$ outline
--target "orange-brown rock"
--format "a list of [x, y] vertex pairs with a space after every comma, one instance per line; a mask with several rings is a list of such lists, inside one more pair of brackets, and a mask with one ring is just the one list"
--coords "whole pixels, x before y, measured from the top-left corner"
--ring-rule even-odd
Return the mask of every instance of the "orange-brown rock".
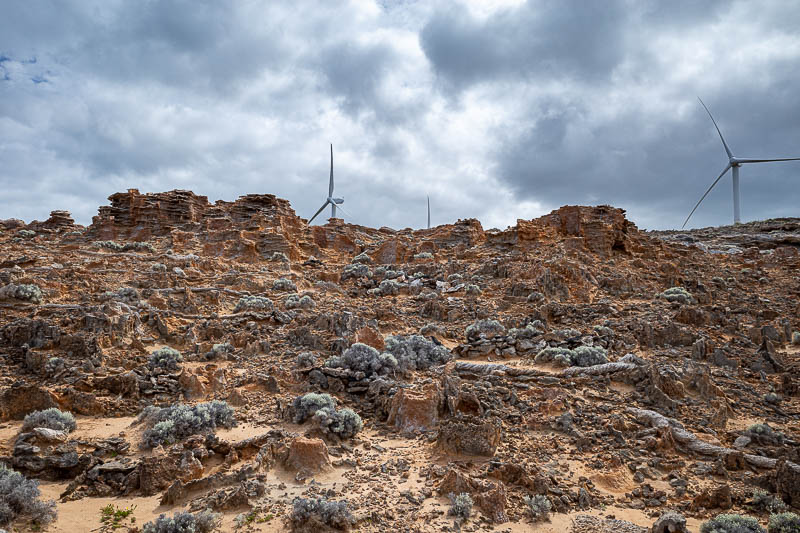
[[434, 387], [427, 387], [421, 390], [400, 389], [393, 397], [387, 423], [405, 432], [425, 431], [433, 429], [437, 426], [439, 418], [439, 409], [440, 401], [438, 390]]
[[354, 343], [362, 343], [371, 346], [381, 352], [384, 350], [385, 346], [384, 338], [376, 328], [368, 326], [364, 326], [355, 333]]
[[439, 449], [446, 453], [483, 456], [491, 457], [495, 454], [501, 438], [501, 422], [495, 418], [483, 418], [463, 416], [446, 421], [441, 425], [437, 442]]
[[315, 438], [297, 437], [290, 444], [287, 457], [284, 463], [286, 467], [305, 477], [313, 475], [328, 469], [331, 465], [327, 447], [325, 443], [322, 439]]

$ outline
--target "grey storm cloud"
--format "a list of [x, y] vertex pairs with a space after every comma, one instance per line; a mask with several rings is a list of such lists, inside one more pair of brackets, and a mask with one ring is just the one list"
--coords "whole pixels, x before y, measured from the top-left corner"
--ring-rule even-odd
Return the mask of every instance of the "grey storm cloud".
[[[0, 33], [0, 218], [44, 219], [52, 209], [69, 209], [81, 223], [88, 223], [109, 194], [135, 186], [144, 191], [191, 189], [213, 200], [261, 191], [289, 199], [300, 216], [311, 216], [327, 193], [328, 143], [333, 143], [338, 192], [354, 222], [377, 227], [421, 227], [425, 222], [425, 197], [430, 194], [434, 224], [475, 216], [489, 228], [540, 215], [563, 204], [613, 204], [627, 209], [632, 220], [648, 228], [676, 227], [726, 163], [723, 147], [695, 95], [705, 99], [737, 156], [800, 156], [800, 115], [796, 95], [800, 74], [800, 7], [778, 1], [753, 2], [496, 0], [492, 2], [388, 0], [257, 2], [95, 0], [84, 2], [13, 2], [4, 7]], [[798, 215], [800, 164], [776, 162], [742, 169], [742, 206], [745, 219]], [[731, 221], [730, 178], [722, 181], [691, 220], [693, 225], [721, 224]]]

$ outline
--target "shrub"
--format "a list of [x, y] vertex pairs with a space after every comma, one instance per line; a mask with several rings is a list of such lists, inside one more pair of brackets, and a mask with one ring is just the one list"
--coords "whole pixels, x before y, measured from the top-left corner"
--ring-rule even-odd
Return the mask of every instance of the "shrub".
[[413, 256], [413, 259], [418, 260], [429, 259], [433, 259], [434, 257], [432, 253], [428, 252], [420, 252], [422, 253], [418, 253]]
[[466, 287], [465, 291], [467, 295], [480, 295], [482, 291], [481, 290], [479, 286], [475, 284], [468, 284]]
[[398, 364], [398, 368], [403, 372], [427, 369], [434, 365], [443, 364], [451, 360], [454, 356], [444, 346], [438, 345], [419, 335], [401, 336], [391, 336], [386, 339], [386, 351], [394, 357]]
[[20, 237], [25, 239], [29, 239], [35, 237], [36, 233], [35, 231], [24, 229], [22, 229], [18, 231], [16, 235]]
[[684, 304], [694, 303], [694, 298], [684, 287], [672, 287], [659, 294], [658, 297], [662, 298], [670, 302], [678, 302]]
[[151, 270], [155, 272], [165, 272], [167, 271], [167, 267], [165, 264], [156, 262], [151, 265]]
[[351, 260], [351, 263], [370, 264], [372, 263], [372, 260], [369, 255], [366, 254], [366, 252], [362, 252], [356, 256]]
[[542, 363], [553, 362], [561, 366], [572, 366], [572, 362], [574, 355], [574, 351], [567, 348], [555, 347], [547, 347], [540, 351], [535, 357], [535, 362]]
[[45, 374], [48, 376], [52, 376], [65, 369], [65, 362], [62, 358], [58, 357], [50, 357], [44, 367]]
[[754, 424], [748, 427], [745, 433], [750, 438], [760, 444], [779, 444], [783, 442], [784, 438], [784, 434], [774, 430], [766, 423], [757, 423], [759, 424]]
[[608, 362], [607, 353], [605, 349], [601, 347], [585, 346], [580, 346], [574, 350], [558, 347], [549, 347], [542, 350], [535, 357], [536, 362], [542, 363], [551, 361], [560, 366], [578, 366], [583, 367], [592, 366]]
[[219, 527], [221, 520], [221, 515], [208, 511], [204, 511], [195, 515], [189, 512], [182, 511], [175, 514], [171, 517], [161, 514], [156, 520], [146, 523], [142, 528], [142, 533], [208, 533]]
[[700, 533], [766, 533], [755, 518], [733, 514], [720, 514], [714, 518], [703, 523], [700, 529]]
[[302, 352], [297, 356], [296, 363], [299, 368], [311, 368], [317, 365], [319, 360], [318, 355], [312, 352]]
[[270, 258], [270, 261], [277, 262], [288, 263], [291, 261], [290, 260], [286, 254], [282, 252], [274, 252]]
[[221, 343], [213, 344], [211, 350], [204, 355], [205, 360], [215, 360], [221, 357], [226, 356], [234, 351], [234, 347], [229, 343]]
[[183, 361], [181, 353], [170, 347], [162, 347], [151, 354], [148, 361], [148, 365], [151, 369], [160, 368], [168, 370], [176, 370], [179, 368], [178, 363]]
[[22, 301], [27, 301], [36, 304], [41, 303], [43, 295], [42, 291], [37, 285], [31, 284], [20, 284], [18, 285], [13, 283], [0, 288], [0, 300], [7, 299], [14, 299]]
[[33, 412], [25, 416], [22, 427], [22, 431], [29, 431], [35, 428], [41, 427], [69, 433], [75, 430], [77, 426], [74, 416], [69, 412], [63, 412], [56, 408], [49, 408], [49, 409]]
[[295, 398], [293, 405], [293, 421], [298, 424], [302, 423], [313, 416], [319, 410], [325, 408], [335, 410], [336, 406], [336, 400], [328, 394], [310, 393]]
[[143, 242], [136, 242], [126, 243], [123, 245], [113, 241], [97, 241], [93, 244], [97, 247], [111, 250], [115, 252], [134, 251], [145, 251], [153, 253], [155, 250], [153, 246], [149, 243]]
[[398, 362], [390, 353], [380, 353], [374, 348], [365, 344], [359, 343], [355, 343], [348, 348], [341, 356], [333, 356], [326, 361], [325, 365], [334, 368], [344, 368], [359, 372], [364, 372], [367, 376], [378, 375], [386, 375], [392, 373], [398, 369]]
[[164, 408], [149, 407], [141, 413], [138, 422], [144, 421], [150, 428], [143, 433], [143, 444], [147, 449], [163, 444], [171, 444], [191, 435], [209, 432], [213, 432], [218, 426], [229, 428], [235, 426], [234, 412], [226, 402], [215, 400], [210, 402], [202, 403], [192, 406], [181, 404], [177, 404]]
[[507, 329], [496, 320], [484, 319], [476, 322], [466, 328], [466, 337], [468, 341], [475, 341], [484, 338], [491, 338], [495, 336], [504, 335]]
[[324, 526], [338, 530], [346, 531], [356, 522], [349, 509], [349, 504], [346, 500], [342, 501], [329, 501], [324, 498], [313, 499], [297, 498], [293, 502], [293, 507], [290, 519], [293, 528], [297, 529], [301, 528], [308, 531], [317, 531], [322, 530]]
[[351, 278], [372, 277], [372, 273], [369, 268], [366, 264], [350, 264], [345, 266], [341, 275], [341, 281], [345, 281]]
[[544, 495], [535, 495], [533, 496], [526, 496], [524, 499], [533, 520], [535, 521], [547, 519], [552, 507], [550, 500]]
[[288, 279], [284, 278], [279, 278], [273, 282], [273, 289], [281, 291], [289, 291], [296, 292], [297, 288], [294, 282]]
[[130, 287], [125, 287], [114, 291], [106, 291], [101, 295], [101, 299], [106, 300], [110, 299], [122, 301], [128, 303], [134, 303], [138, 302], [140, 298], [137, 289]]
[[451, 516], [455, 516], [464, 519], [468, 519], [471, 514], [473, 504], [473, 500], [468, 493], [462, 493], [455, 495], [452, 493], [448, 496], [451, 502], [451, 507], [448, 513]]
[[605, 349], [601, 347], [589, 346], [579, 346], [573, 351], [574, 355], [572, 361], [573, 366], [587, 367], [606, 363], [608, 362], [607, 353]]
[[362, 420], [359, 415], [349, 408], [339, 410], [329, 407], [323, 407], [315, 412], [313, 416], [313, 423], [326, 435], [332, 434], [342, 439], [348, 439], [354, 437], [363, 427]]
[[403, 285], [393, 280], [388, 279], [381, 281], [377, 289], [377, 293], [382, 296], [387, 296], [394, 295], [398, 294], [401, 289]]
[[29, 480], [20, 473], [0, 465], [0, 525], [5, 525], [18, 518], [23, 517], [29, 518], [35, 522], [43, 524], [52, 521], [57, 516], [56, 505], [54, 501], [40, 501], [41, 494], [36, 480]]
[[782, 500], [765, 491], [760, 489], [755, 489], [752, 495], [752, 503], [757, 508], [772, 513], [780, 512], [786, 510], [787, 506]]
[[768, 526], [768, 533], [796, 533], [800, 532], [800, 516], [791, 512], [785, 512], [778, 514], [774, 514], [770, 516]]
[[314, 308], [316, 304], [310, 296], [306, 295], [300, 297], [296, 294], [292, 294], [287, 297], [285, 304], [286, 309], [293, 309], [297, 308], [309, 310]]
[[791, 343], [794, 345], [800, 345], [800, 331], [794, 331], [791, 336]]
[[274, 307], [273, 301], [268, 298], [260, 296], [249, 296], [249, 295], [240, 298], [234, 309], [234, 314], [243, 311], [272, 311]]

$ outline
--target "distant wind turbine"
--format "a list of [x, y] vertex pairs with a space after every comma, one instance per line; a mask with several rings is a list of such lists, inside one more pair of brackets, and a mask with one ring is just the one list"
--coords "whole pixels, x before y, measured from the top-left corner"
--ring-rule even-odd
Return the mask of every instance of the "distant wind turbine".
[[698, 96], [698, 99], [709, 115], [717, 130], [729, 159], [728, 164], [722, 172], [696, 204], [683, 224], [682, 229], [687, 224], [690, 218], [700, 204], [728, 171], [732, 169], [733, 198], [734, 218], [734, 223], [739, 225], [740, 221], [739, 171], [739, 168], [742, 164], [800, 160], [800, 157], [794, 158], [761, 159], [745, 158], [738, 158], [733, 155], [722, 134], [716, 122], [704, 102]]
[[427, 228], [430, 229], [430, 200], [428, 195], [427, 200]]
[[[333, 160], [332, 143], [331, 145], [331, 157], [329, 187], [329, 192], [326, 200], [317, 212], [313, 215], [309, 221], [309, 224], [320, 214], [327, 205], [331, 204], [331, 218], [336, 218], [337, 206], [344, 202], [343, 198], [333, 198], [334, 187]], [[340, 208], [345, 214], [344, 209]]]

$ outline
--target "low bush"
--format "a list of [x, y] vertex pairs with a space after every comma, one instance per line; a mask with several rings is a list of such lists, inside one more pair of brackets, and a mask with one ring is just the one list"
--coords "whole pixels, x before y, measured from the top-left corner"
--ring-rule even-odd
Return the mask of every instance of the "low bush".
[[302, 369], [315, 367], [319, 361], [319, 356], [312, 352], [302, 352], [296, 357], [296, 362], [297, 367]]
[[115, 252], [136, 251], [146, 251], [151, 253], [156, 252], [152, 244], [144, 242], [133, 242], [122, 244], [120, 244], [114, 241], [97, 241], [93, 244], [99, 248], [107, 249]]
[[68, 433], [74, 431], [77, 426], [74, 416], [69, 412], [63, 412], [56, 408], [49, 408], [49, 409], [33, 412], [25, 416], [22, 426], [22, 431], [30, 431], [35, 428], [47, 428]]
[[316, 305], [314, 301], [310, 296], [306, 295], [300, 297], [296, 294], [291, 294], [293, 295], [289, 295], [285, 301], [285, 305], [286, 309], [295, 309], [297, 308], [307, 310], [313, 309]]
[[301, 424], [313, 416], [319, 410], [325, 408], [335, 410], [336, 406], [336, 400], [328, 394], [310, 393], [295, 398], [292, 407], [294, 423]]
[[226, 357], [234, 352], [234, 348], [231, 344], [226, 342], [227, 343], [221, 343], [213, 344], [211, 350], [203, 355], [206, 360], [215, 360]]
[[184, 404], [175, 404], [167, 408], [148, 407], [139, 415], [138, 422], [144, 422], [149, 428], [143, 434], [143, 446], [148, 449], [163, 444], [168, 445], [192, 435], [212, 432], [218, 427], [230, 428], [235, 425], [234, 411], [226, 402], [215, 400], [210, 402], [202, 403], [192, 406]]
[[351, 278], [359, 278], [364, 277], [368, 278], [372, 277], [372, 272], [366, 264], [353, 263], [345, 266], [342, 272], [341, 277], [341, 281], [345, 281]]
[[448, 496], [451, 502], [451, 507], [447, 514], [449, 515], [464, 519], [468, 519], [472, 513], [473, 501], [469, 494], [465, 493], [461, 493], [457, 495], [452, 493]]
[[667, 289], [657, 296], [671, 302], [678, 302], [684, 304], [694, 303], [695, 301], [692, 295], [683, 287], [674, 287]]
[[271, 311], [275, 308], [273, 302], [268, 298], [260, 296], [244, 296], [239, 299], [234, 309], [234, 314], [243, 311]]
[[42, 303], [43, 294], [41, 290], [37, 285], [31, 284], [14, 284], [12, 283], [0, 288], [0, 300], [7, 299], [13, 299], [38, 304]]
[[182, 511], [175, 514], [171, 517], [161, 514], [156, 520], [146, 523], [142, 528], [142, 533], [209, 533], [218, 528], [221, 522], [221, 515], [208, 511], [204, 511], [197, 514], [193, 514], [189, 512]]
[[397, 295], [404, 285], [402, 284], [390, 279], [386, 279], [381, 281], [376, 291], [379, 295], [384, 296], [388, 296]]
[[168, 370], [177, 370], [179, 367], [178, 363], [182, 362], [183, 358], [180, 352], [170, 347], [162, 347], [151, 354], [148, 361], [148, 366], [152, 369], [158, 368]]
[[415, 254], [412, 259], [418, 260], [422, 260], [433, 259], [434, 257], [432, 253], [428, 252], [422, 252]]
[[533, 496], [526, 496], [524, 500], [533, 520], [536, 521], [547, 519], [551, 510], [552, 504], [546, 495], [535, 495]]
[[363, 422], [359, 415], [352, 410], [348, 408], [337, 410], [330, 407], [325, 407], [315, 412], [312, 419], [315, 426], [319, 428], [324, 435], [334, 435], [342, 439], [348, 439], [354, 437], [363, 427]]
[[349, 504], [346, 500], [342, 501], [329, 501], [324, 498], [311, 499], [303, 498], [296, 498], [293, 502], [293, 506], [290, 519], [293, 529], [307, 531], [320, 531], [326, 527], [342, 531], [346, 531], [356, 523], [349, 509]]
[[334, 368], [345, 368], [353, 371], [364, 372], [367, 376], [386, 375], [393, 373], [398, 369], [398, 362], [390, 353], [381, 353], [373, 347], [360, 343], [355, 343], [348, 348], [341, 356], [333, 356], [326, 361], [325, 365]]
[[535, 361], [539, 363], [553, 362], [558, 365], [567, 367], [574, 366], [587, 367], [606, 363], [608, 362], [607, 353], [605, 349], [601, 347], [587, 346], [579, 346], [574, 350], [558, 347], [549, 347], [542, 350], [535, 356]]
[[700, 533], [767, 533], [759, 524], [758, 520], [752, 517], [733, 514], [720, 514], [714, 518], [703, 523], [700, 529]]
[[779, 498], [761, 489], [755, 489], [752, 495], [752, 502], [753, 506], [761, 510], [771, 513], [783, 512], [787, 507], [785, 503]]
[[784, 513], [774, 514], [770, 516], [768, 526], [768, 533], [796, 533], [800, 532], [800, 516], [791, 512], [782, 512]]
[[38, 524], [46, 524], [55, 519], [57, 514], [55, 501], [44, 501], [40, 499], [41, 493], [38, 487], [38, 481], [26, 479], [23, 475], [0, 464], [0, 525], [5, 525], [19, 518], [29, 519]]
[[297, 292], [297, 287], [293, 281], [285, 278], [279, 278], [273, 282], [273, 289], [280, 291], [288, 291]]
[[388, 337], [385, 342], [385, 351], [393, 356], [402, 372], [427, 369], [432, 366], [446, 363], [453, 358], [452, 353], [443, 346], [437, 344], [419, 335], [411, 335], [407, 336], [399, 335]]
[[496, 336], [505, 335], [507, 329], [496, 320], [484, 319], [485, 320], [480, 320], [467, 327], [465, 332], [466, 334], [467, 341], [476, 341], [480, 339], [489, 339]]
[[785, 437], [783, 433], [776, 431], [767, 424], [765, 423], [757, 423], [759, 424], [754, 424], [748, 427], [745, 434], [754, 441], [760, 444], [781, 444]]
[[270, 258], [270, 261], [277, 262], [285, 263], [289, 263], [290, 261], [289, 257], [284, 253], [282, 252], [274, 252]]
[[372, 263], [372, 260], [369, 255], [367, 255], [364, 251], [356, 256], [351, 260], [351, 263], [370, 264]]

